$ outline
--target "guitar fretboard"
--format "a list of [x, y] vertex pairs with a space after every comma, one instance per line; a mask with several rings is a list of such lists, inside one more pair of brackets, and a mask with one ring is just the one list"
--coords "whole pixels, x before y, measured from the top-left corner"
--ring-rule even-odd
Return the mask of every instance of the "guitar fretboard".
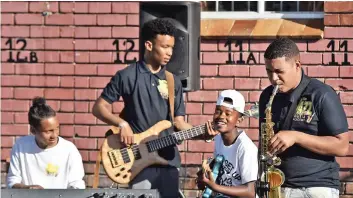
[[174, 132], [173, 134], [147, 142], [146, 144], [149, 152], [153, 152], [154, 151], [159, 150], [166, 147], [177, 144], [180, 141], [193, 138], [194, 137], [198, 136], [205, 133], [205, 125], [200, 125], [189, 129], [177, 132]]

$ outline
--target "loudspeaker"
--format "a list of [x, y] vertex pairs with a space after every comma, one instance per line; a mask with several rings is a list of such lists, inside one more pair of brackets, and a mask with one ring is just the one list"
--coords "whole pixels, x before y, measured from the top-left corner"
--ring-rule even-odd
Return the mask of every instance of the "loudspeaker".
[[[181, 2], [165, 1], [148, 2], [140, 1], [140, 37], [141, 39], [141, 30], [144, 24], [149, 21], [158, 18], [165, 18], [171, 21], [177, 30], [175, 37], [175, 44], [172, 57], [170, 61], [167, 65], [167, 70], [178, 76], [182, 82], [184, 91], [195, 91], [200, 89], [200, 6], [199, 2], [187, 2], [179, 1]], [[145, 50], [143, 41], [140, 39], [140, 50], [139, 52], [141, 61], [143, 59], [144, 51]]]

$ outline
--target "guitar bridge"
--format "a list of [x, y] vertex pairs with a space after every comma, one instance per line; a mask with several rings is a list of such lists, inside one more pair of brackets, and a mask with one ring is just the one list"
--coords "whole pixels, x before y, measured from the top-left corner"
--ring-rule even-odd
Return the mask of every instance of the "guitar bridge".
[[114, 150], [110, 150], [112, 151], [108, 151], [108, 155], [111, 162], [113, 168], [117, 167], [119, 166], [116, 153]]

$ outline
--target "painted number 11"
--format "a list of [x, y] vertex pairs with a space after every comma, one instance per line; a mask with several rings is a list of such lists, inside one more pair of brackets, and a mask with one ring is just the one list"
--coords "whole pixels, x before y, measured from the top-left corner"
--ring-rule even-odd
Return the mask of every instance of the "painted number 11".
[[[343, 65], [350, 65], [350, 62], [348, 60], [348, 47], [347, 40], [345, 40], [339, 45], [339, 49], [344, 48], [344, 59], [342, 63], [340, 64]], [[335, 53], [334, 55], [335, 49], [335, 42], [336, 41], [332, 40], [328, 43], [327, 48], [331, 48], [331, 53], [332, 51], [331, 58], [331, 62], [330, 60], [329, 65], [338, 65], [338, 61], [337, 63], [335, 59]]]

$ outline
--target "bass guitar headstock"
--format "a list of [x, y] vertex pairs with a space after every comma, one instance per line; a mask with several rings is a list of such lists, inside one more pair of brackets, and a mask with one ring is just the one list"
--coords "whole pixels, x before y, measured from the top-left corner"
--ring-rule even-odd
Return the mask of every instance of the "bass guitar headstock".
[[244, 116], [249, 118], [253, 117], [251, 118], [255, 118], [258, 119], [259, 117], [259, 105], [256, 101], [255, 104], [248, 109], [249, 110], [244, 111]]

